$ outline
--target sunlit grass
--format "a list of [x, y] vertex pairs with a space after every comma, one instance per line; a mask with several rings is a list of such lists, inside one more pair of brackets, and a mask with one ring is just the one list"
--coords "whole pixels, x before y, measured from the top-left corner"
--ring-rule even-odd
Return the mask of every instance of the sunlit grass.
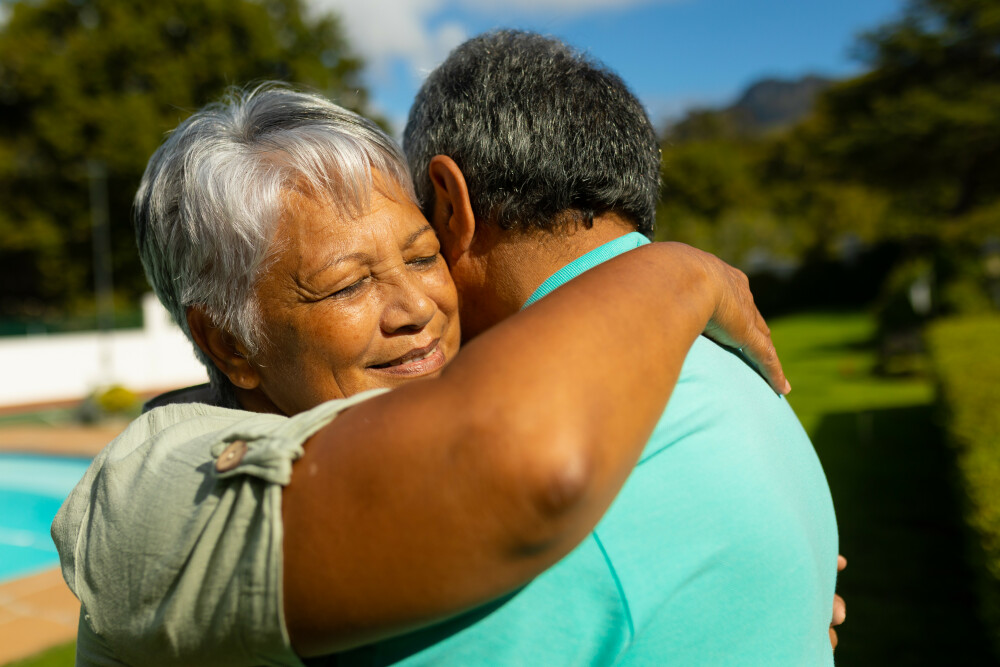
[[874, 375], [877, 358], [874, 321], [868, 314], [858, 312], [808, 314], [785, 317], [770, 323], [775, 344], [793, 388], [789, 400], [808, 432], [813, 433], [821, 417], [828, 413], [861, 411], [930, 404], [933, 399], [933, 385], [926, 377], [904, 378], [887, 378]]

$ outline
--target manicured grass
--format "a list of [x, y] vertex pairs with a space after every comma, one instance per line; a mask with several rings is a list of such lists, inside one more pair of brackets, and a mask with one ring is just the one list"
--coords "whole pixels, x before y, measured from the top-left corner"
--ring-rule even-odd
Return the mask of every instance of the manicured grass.
[[73, 667], [75, 658], [75, 642], [71, 642], [47, 650], [33, 657], [9, 663], [4, 667]]
[[841, 550], [850, 563], [837, 588], [848, 604], [848, 619], [841, 631], [838, 665], [994, 665], [984, 630], [976, 614], [975, 580], [962, 550], [966, 535], [954, 482], [954, 459], [935, 420], [932, 383], [927, 378], [891, 379], [872, 375], [877, 357], [873, 342], [874, 323], [863, 313], [830, 313], [792, 316], [770, 322], [777, 348], [793, 387], [789, 400], [812, 438], [827, 475], [838, 516]]
[[874, 322], [867, 314], [854, 312], [797, 315], [770, 321], [774, 341], [793, 387], [789, 399], [806, 429], [812, 434], [824, 414], [865, 411], [930, 404], [933, 399], [933, 384], [925, 378], [899, 379], [873, 376], [876, 359], [874, 344]]

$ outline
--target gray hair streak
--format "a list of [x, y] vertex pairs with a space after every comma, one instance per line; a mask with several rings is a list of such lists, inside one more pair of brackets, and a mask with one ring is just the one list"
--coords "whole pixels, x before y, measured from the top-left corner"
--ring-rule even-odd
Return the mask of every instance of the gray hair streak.
[[[186, 311], [200, 305], [215, 325], [231, 333], [253, 357], [267, 342], [254, 289], [269, 257], [275, 227], [282, 214], [282, 192], [302, 185], [317, 193], [326, 193], [339, 214], [355, 216], [366, 211], [373, 186], [373, 169], [396, 181], [411, 199], [415, 199], [406, 162], [398, 146], [372, 122], [315, 94], [295, 91], [275, 82], [251, 88], [231, 90], [222, 101], [206, 106], [181, 123], [151, 157], [134, 200], [134, 228], [142, 263], [154, 292], [190, 340]], [[235, 406], [231, 384], [195, 344], [195, 349], [222, 401]]]

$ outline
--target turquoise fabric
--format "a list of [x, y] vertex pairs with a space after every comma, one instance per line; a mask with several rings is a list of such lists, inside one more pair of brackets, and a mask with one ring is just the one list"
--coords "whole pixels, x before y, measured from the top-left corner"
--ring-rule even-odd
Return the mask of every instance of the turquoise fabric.
[[609, 242], [585, 254], [562, 268], [543, 282], [533, 293], [521, 308], [527, 307], [570, 280], [608, 260], [630, 250], [646, 244], [651, 243], [645, 236], [637, 232], [631, 232]]
[[[482, 665], [832, 665], [828, 633], [836, 575], [837, 529], [827, 481], [812, 447], [793, 412], [739, 356], [701, 337], [691, 349], [670, 402], [632, 475], [595, 531], [571, 554], [511, 597], [446, 624], [335, 657], [329, 664]], [[529, 304], [601, 262], [649, 241], [639, 234], [628, 234], [577, 259], [544, 283], [529, 300]]]

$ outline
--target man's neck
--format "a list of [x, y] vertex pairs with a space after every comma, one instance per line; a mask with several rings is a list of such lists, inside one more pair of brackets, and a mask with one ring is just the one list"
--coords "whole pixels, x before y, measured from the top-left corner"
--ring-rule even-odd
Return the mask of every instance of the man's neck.
[[493, 251], [494, 261], [490, 262], [493, 283], [499, 289], [497, 296], [515, 312], [522, 306], [544, 281], [565, 266], [591, 251], [636, 229], [633, 224], [613, 212], [595, 217], [591, 226], [573, 222], [555, 232], [545, 231], [522, 233], [505, 232]]

